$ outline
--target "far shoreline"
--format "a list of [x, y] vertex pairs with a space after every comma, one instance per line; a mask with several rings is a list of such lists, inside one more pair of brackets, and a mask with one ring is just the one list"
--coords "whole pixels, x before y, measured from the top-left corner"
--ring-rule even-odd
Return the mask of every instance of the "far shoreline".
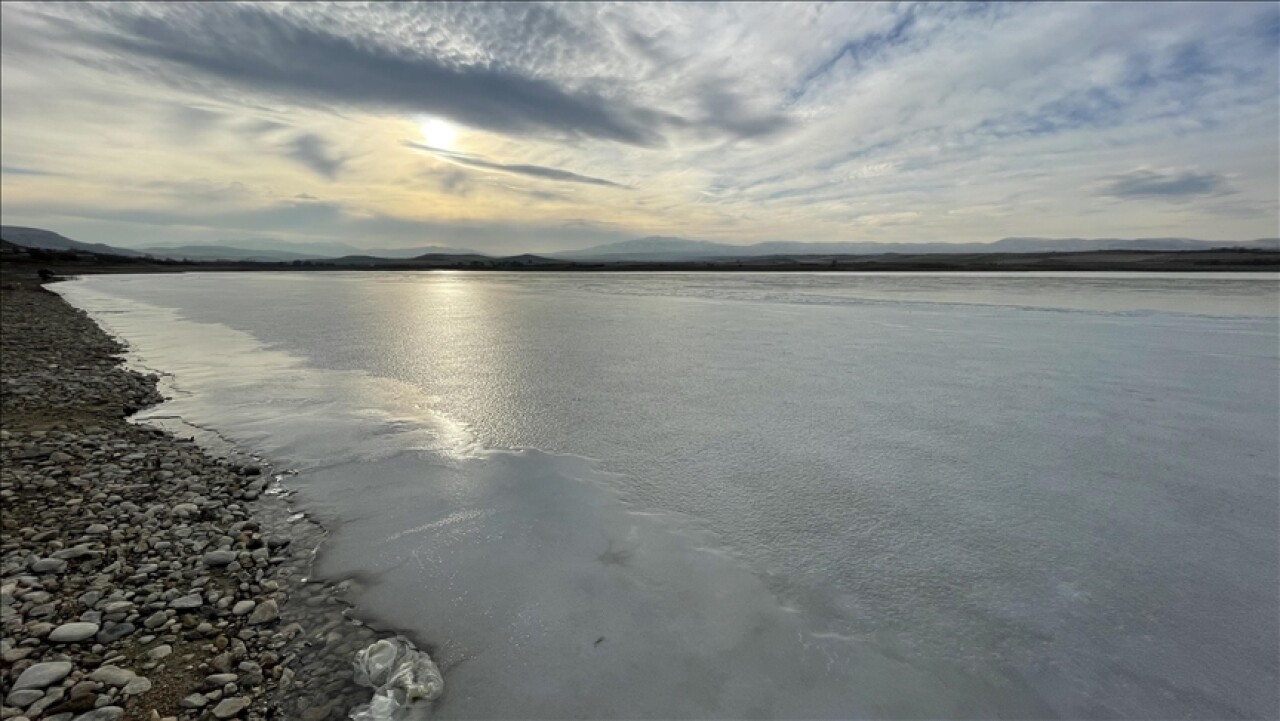
[[428, 256], [405, 260], [370, 258], [268, 262], [252, 261], [183, 261], [72, 251], [50, 251], [15, 245], [5, 241], [0, 252], [10, 271], [64, 275], [109, 273], [402, 271], [609, 273], [708, 272], [741, 273], [953, 273], [1104, 272], [1143, 273], [1280, 273], [1280, 251], [1249, 249], [1222, 249], [1179, 251], [1103, 251], [1024, 253], [811, 256], [719, 259], [680, 261], [618, 261], [596, 262], [567, 261], [528, 255], [482, 260], [465, 260], [444, 256]]

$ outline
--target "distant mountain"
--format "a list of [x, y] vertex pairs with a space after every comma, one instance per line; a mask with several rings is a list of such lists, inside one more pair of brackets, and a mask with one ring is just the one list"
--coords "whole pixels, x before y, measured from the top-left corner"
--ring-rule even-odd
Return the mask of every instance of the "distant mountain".
[[643, 260], [700, 257], [716, 257], [733, 254], [743, 254], [750, 247], [672, 237], [658, 236], [650, 236], [642, 238], [617, 242], [574, 251], [567, 251], [551, 254], [551, 257], [632, 260]]
[[99, 243], [86, 243], [73, 240], [54, 232], [41, 229], [18, 226], [0, 226], [0, 238], [20, 246], [48, 250], [68, 250], [136, 257], [142, 256], [146, 253], [135, 250], [111, 246]]
[[208, 261], [239, 261], [284, 262], [299, 260], [319, 259], [325, 256], [280, 251], [248, 249], [221, 245], [187, 245], [183, 246], [162, 246], [143, 248], [142, 252], [157, 258], [165, 258], [177, 260]]
[[388, 266], [419, 265], [448, 265], [465, 264], [474, 261], [488, 261], [493, 259], [489, 256], [473, 253], [428, 253], [411, 257], [395, 257], [368, 255], [362, 254], [322, 259], [313, 262], [318, 264], [335, 265]]
[[946, 253], [950, 254], [979, 253], [1075, 252], [1105, 250], [1200, 250], [1228, 247], [1280, 250], [1280, 238], [1243, 241], [1209, 241], [1181, 238], [1094, 239], [1006, 238], [990, 243], [947, 243], [805, 242], [771, 241], [748, 245], [736, 245], [671, 237], [653, 236], [551, 254], [555, 258], [607, 261], [667, 261], [709, 258], [757, 257], [764, 256], [913, 254]]
[[322, 241], [306, 242], [287, 241], [270, 238], [244, 238], [221, 241], [215, 244], [188, 246], [155, 246], [144, 249], [148, 253], [161, 257], [187, 257], [191, 259], [258, 260], [286, 261], [299, 260], [330, 259], [353, 256], [365, 256], [396, 259], [411, 258], [430, 253], [447, 254], [475, 254], [474, 251], [441, 246], [424, 246], [404, 248], [382, 248], [370, 249], [339, 242]]
[[425, 255], [458, 255], [491, 257], [473, 250], [443, 246], [430, 245], [406, 248], [376, 249], [360, 250], [356, 252], [377, 257], [392, 258], [416, 258]]

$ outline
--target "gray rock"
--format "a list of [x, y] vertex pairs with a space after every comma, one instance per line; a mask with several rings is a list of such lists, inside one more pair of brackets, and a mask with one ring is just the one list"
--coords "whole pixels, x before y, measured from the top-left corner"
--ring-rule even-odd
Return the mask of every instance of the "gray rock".
[[220, 567], [228, 565], [235, 561], [238, 555], [235, 551], [227, 550], [217, 550], [206, 553], [203, 557], [203, 561], [206, 566], [215, 567]]
[[65, 695], [65, 689], [60, 687], [51, 687], [45, 691], [41, 699], [32, 703], [26, 711], [27, 715], [33, 718], [39, 718], [47, 708], [59, 702]]
[[192, 503], [178, 503], [171, 510], [172, 514], [181, 517], [187, 517], [199, 514], [199, 507]]
[[225, 652], [216, 656], [210, 660], [210, 666], [225, 674], [231, 671], [233, 661], [231, 652]]
[[125, 613], [134, 609], [136, 605], [129, 601], [111, 601], [104, 604], [101, 609], [104, 614]]
[[257, 625], [271, 622], [277, 620], [279, 616], [279, 610], [276, 601], [272, 599], [268, 599], [255, 607], [248, 620], [249, 625]]
[[55, 643], [77, 643], [93, 637], [99, 630], [99, 624], [88, 622], [72, 622], [56, 627], [49, 635], [49, 640]]
[[25, 708], [44, 696], [44, 691], [37, 689], [24, 689], [12, 691], [6, 698], [5, 702], [7, 705], [19, 708]]
[[123, 695], [128, 696], [141, 694], [151, 690], [152, 684], [150, 680], [145, 677], [137, 676], [129, 681], [122, 689]]
[[60, 681], [70, 674], [72, 667], [71, 662], [61, 661], [36, 663], [24, 671], [13, 685], [13, 690], [32, 689], [42, 689]]
[[163, 644], [149, 650], [146, 654], [147, 658], [154, 660], [159, 660], [169, 656], [172, 652], [172, 647], [167, 644]]
[[154, 629], [165, 624], [169, 616], [162, 610], [161, 611], [157, 611], [147, 618], [143, 623], [144, 626], [149, 629]]
[[98, 556], [99, 552], [93, 550], [86, 545], [78, 545], [73, 547], [57, 551], [52, 554], [52, 558], [70, 560], [76, 560], [87, 557]]
[[97, 634], [97, 640], [101, 643], [107, 644], [112, 643], [134, 632], [136, 628], [133, 623], [125, 622], [106, 627]]
[[243, 600], [236, 603], [231, 610], [232, 614], [236, 616], [242, 616], [249, 613], [254, 610], [256, 603], [251, 600]]
[[91, 524], [85, 531], [86, 534], [92, 535], [103, 534], [109, 532], [109, 527], [104, 524], [97, 523], [95, 524]]
[[125, 710], [121, 707], [115, 706], [104, 706], [74, 717], [73, 721], [115, 721], [123, 716]]
[[123, 687], [136, 678], [136, 674], [130, 670], [111, 665], [105, 665], [92, 672], [89, 676], [90, 679], [113, 687]]
[[11, 664], [26, 657], [32, 653], [35, 649], [31, 647], [19, 647], [8, 649], [0, 653], [0, 661], [7, 664]]
[[51, 558], [42, 558], [33, 563], [31, 567], [32, 572], [37, 573], [60, 573], [64, 571], [68, 565], [67, 560]]
[[211, 688], [219, 688], [229, 683], [233, 683], [238, 679], [238, 675], [234, 673], [220, 673], [207, 676], [204, 683]]
[[226, 719], [234, 717], [251, 704], [250, 699], [245, 697], [231, 697], [222, 700], [213, 710], [213, 715], [219, 719]]
[[173, 600], [169, 604], [170, 608], [181, 609], [188, 609], [197, 608], [203, 604], [203, 597], [198, 593], [193, 593]]
[[185, 697], [179, 701], [179, 706], [188, 709], [197, 709], [202, 708], [209, 703], [209, 699], [199, 693], [194, 693]]

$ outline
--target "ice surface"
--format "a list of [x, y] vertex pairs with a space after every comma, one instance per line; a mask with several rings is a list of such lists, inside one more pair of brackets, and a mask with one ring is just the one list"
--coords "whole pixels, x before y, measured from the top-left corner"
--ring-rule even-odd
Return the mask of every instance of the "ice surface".
[[55, 286], [133, 344], [135, 360], [173, 373], [176, 397], [153, 413], [179, 415], [303, 472], [293, 480], [309, 509], [328, 517], [334, 529], [319, 570], [363, 580], [360, 607], [433, 644], [449, 687], [435, 709], [443, 717], [956, 717], [960, 716], [1181, 717], [1269, 716], [1277, 711], [1277, 524], [1280, 408], [1276, 276], [845, 276], [678, 274], [628, 276], [400, 274], [220, 274], [97, 278]]

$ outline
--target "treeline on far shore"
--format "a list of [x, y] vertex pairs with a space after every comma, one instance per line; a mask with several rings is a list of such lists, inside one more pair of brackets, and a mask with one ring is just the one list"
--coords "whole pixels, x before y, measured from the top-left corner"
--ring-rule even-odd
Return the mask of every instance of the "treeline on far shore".
[[211, 271], [234, 271], [421, 270], [602, 272], [713, 271], [764, 272], [793, 271], [926, 272], [1001, 271], [1112, 271], [1141, 272], [1246, 271], [1280, 272], [1280, 251], [1234, 248], [1176, 251], [1135, 251], [1121, 250], [1029, 253], [911, 254], [779, 256], [650, 261], [576, 261], [531, 255], [494, 258], [436, 255], [407, 259], [364, 257], [289, 261], [195, 260], [116, 255], [70, 250], [51, 250], [26, 247], [0, 240], [0, 260], [9, 272], [46, 270], [49, 274]]

